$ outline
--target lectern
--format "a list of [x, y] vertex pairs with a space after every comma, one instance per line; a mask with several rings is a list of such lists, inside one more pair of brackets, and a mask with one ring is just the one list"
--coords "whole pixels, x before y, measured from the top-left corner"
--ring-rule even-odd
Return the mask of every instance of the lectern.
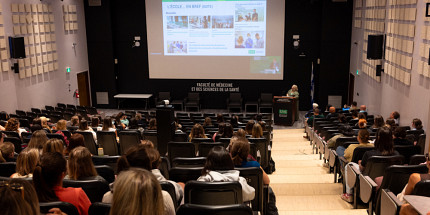
[[174, 110], [172, 106], [170, 105], [165, 106], [163, 105], [158, 105], [156, 110], [157, 130], [157, 148], [161, 156], [164, 156], [167, 152], [167, 144], [168, 142], [173, 140], [173, 138], [175, 131]]
[[295, 122], [296, 106], [297, 99], [293, 97], [281, 96], [274, 96], [273, 99], [274, 119], [274, 123], [278, 125], [286, 125], [291, 126]]

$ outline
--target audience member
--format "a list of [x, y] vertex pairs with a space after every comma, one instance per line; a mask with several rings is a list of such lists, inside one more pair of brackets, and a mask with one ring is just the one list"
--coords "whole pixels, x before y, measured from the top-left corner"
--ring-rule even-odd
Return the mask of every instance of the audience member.
[[220, 137], [223, 138], [231, 138], [233, 135], [234, 131], [233, 126], [229, 123], [225, 123], [225, 126], [223, 130], [223, 133], [220, 133]]
[[[136, 168], [140, 168], [146, 170], [152, 170], [152, 165], [151, 160], [147, 152], [149, 148], [147, 145], [140, 144], [129, 148], [126, 153], [119, 158], [117, 163], [119, 175], [123, 174], [121, 173]], [[121, 185], [117, 185], [118, 179], [119, 181], [120, 175], [115, 182], [111, 191], [107, 192], [104, 196], [102, 201], [106, 203], [113, 203], [114, 201], [115, 195], [123, 195], [124, 190]], [[164, 202], [164, 214], [174, 214], [174, 209], [173, 202], [170, 196], [166, 191], [161, 191], [163, 192], [162, 196], [162, 200], [160, 200]], [[151, 174], [154, 179], [158, 184], [157, 179]], [[115, 194], [117, 189], [120, 194]]]
[[141, 113], [137, 113], [135, 116], [135, 120], [136, 119], [139, 126], [140, 127], [145, 128], [147, 123], [146, 120], [145, 121]]
[[333, 117], [337, 117], [338, 115], [336, 112], [336, 108], [334, 107], [330, 107], [329, 110], [329, 114], [327, 114], [326, 119], [329, 119]]
[[38, 130], [33, 133], [28, 145], [28, 148], [35, 148], [40, 150], [41, 151], [46, 143], [48, 139], [46, 135], [46, 132], [42, 130]]
[[13, 180], [9, 182], [7, 181], [0, 181], [0, 202], [1, 214], [6, 215], [36, 215], [40, 214], [39, 205], [36, 193], [33, 187], [29, 182], [21, 180]]
[[52, 152], [56, 152], [63, 153], [64, 151], [64, 145], [62, 140], [55, 138], [51, 138], [53, 139], [49, 139], [44, 146], [43, 149], [42, 153]]
[[116, 117], [116, 121], [119, 121], [116, 123], [120, 123], [118, 124], [120, 125], [125, 129], [127, 126], [128, 128], [129, 122], [128, 118], [127, 120], [127, 114], [126, 116], [123, 112], [119, 112]]
[[0, 145], [0, 163], [9, 162], [15, 161], [13, 160], [14, 156], [15, 148], [13, 144], [9, 142], [5, 142], [1, 144]]
[[386, 126], [393, 130], [396, 128], [394, 127], [397, 127], [396, 123], [394, 119], [389, 118], [388, 120], [387, 118], [385, 125], [386, 123]]
[[71, 151], [75, 148], [81, 146], [85, 147], [85, 142], [83, 135], [76, 133], [72, 135], [70, 139], [69, 144], [66, 148], [64, 152], [64, 155], [68, 156]]
[[112, 206], [110, 212], [111, 215], [122, 214], [142, 214], [165, 215], [175, 215], [175, 209], [172, 200], [167, 192], [161, 190], [161, 187], [153, 174], [144, 169], [136, 168], [130, 168], [132, 169], [120, 173], [115, 183], [115, 191], [112, 198]]
[[206, 134], [205, 136], [205, 131], [203, 127], [203, 126], [199, 125], [201, 124], [196, 123], [192, 128], [189, 136], [189, 140], [191, 143], [192, 139], [197, 138], [207, 138]]
[[91, 120], [91, 126], [92, 128], [96, 128], [98, 129], [94, 132], [98, 131], [101, 131], [102, 129], [99, 124], [100, 124], [100, 120], [99, 117], [92, 117]]
[[151, 162], [151, 171], [157, 179], [159, 181], [166, 181], [174, 185], [175, 189], [176, 199], [178, 200], [183, 199], [184, 191], [185, 184], [181, 182], [176, 183], [176, 182], [169, 180], [165, 179], [165, 177], [163, 176], [158, 168], [161, 163], [161, 159], [158, 150], [153, 148], [154, 147], [148, 147], [147, 150], [147, 154]]
[[263, 130], [260, 124], [259, 123], [255, 123], [252, 130], [252, 134], [251, 137], [254, 138], [262, 138], [263, 136]]
[[245, 202], [253, 200], [255, 196], [255, 189], [247, 184], [246, 179], [238, 175], [241, 173], [237, 170], [234, 170], [234, 165], [229, 153], [221, 146], [214, 146], [210, 151], [207, 157], [205, 165], [202, 171], [202, 175], [196, 180], [200, 181], [213, 182], [217, 182], [238, 181], [242, 186], [242, 193], [243, 201]]
[[87, 215], [89, 207], [91, 203], [84, 191], [80, 188], [73, 188], [71, 187], [65, 188], [62, 186], [62, 182], [67, 172], [66, 161], [62, 154], [55, 152], [50, 152], [42, 155], [40, 161], [40, 166], [35, 167], [33, 181], [40, 202], [46, 202], [59, 201], [68, 202], [72, 204], [77, 208], [80, 215]]
[[213, 127], [212, 121], [210, 117], [206, 117], [204, 120], [203, 126], [204, 128], [209, 127]]
[[406, 138], [407, 132], [406, 134], [406, 129], [402, 127], [396, 127], [393, 132], [393, 141], [394, 145], [413, 145], [413, 142], [411, 142], [408, 140]]
[[357, 102], [355, 101], [353, 101], [351, 105], [349, 110], [350, 112], [354, 111], [358, 109]]
[[[394, 150], [392, 133], [390, 129], [386, 127], [383, 127], [379, 129], [377, 133], [377, 137], [374, 144], [376, 149], [365, 152], [362, 158], [358, 163], [358, 164], [353, 162], [347, 163], [352, 165], [361, 172], [363, 171], [366, 166], [367, 162], [368, 159], [374, 156], [385, 156], [398, 155], [398, 152]], [[353, 201], [352, 194], [352, 190], [347, 184], [346, 187], [346, 193], [342, 194], [341, 197], [344, 200], [348, 202], [352, 202]], [[345, 177], [349, 176], [348, 175], [347, 171], [349, 170], [348, 169], [346, 165], [345, 167]], [[347, 178], [344, 179], [347, 180]]]
[[94, 140], [97, 141], [97, 136], [96, 134], [91, 127], [88, 126], [88, 124], [87, 120], [81, 120], [79, 126], [78, 130], [76, 131], [90, 132], [93, 136]]
[[52, 131], [49, 125], [48, 126], [48, 122], [50, 119], [43, 116], [38, 118], [40, 119], [41, 122], [41, 125], [44, 130], [48, 132], [46, 133], [52, 133]]
[[246, 134], [245, 130], [241, 129], [238, 129], [235, 133], [234, 131], [233, 137], [241, 137], [246, 138]]
[[336, 149], [336, 151], [339, 157], [345, 157], [345, 159], [349, 162], [351, 162], [354, 150], [358, 147], [374, 147], [374, 145], [373, 143], [369, 143], [369, 140], [370, 134], [367, 129], [360, 129], [358, 133], [357, 140], [360, 143], [358, 144], [351, 144], [345, 149], [346, 148], [342, 146], [338, 146]]
[[372, 127], [373, 128], [379, 129], [380, 128], [385, 126], [385, 122], [382, 116], [380, 115], [376, 115], [374, 119], [374, 123]]
[[400, 116], [399, 112], [395, 111], [393, 111], [390, 115], [389, 119], [393, 119], [394, 120], [396, 125], [398, 126], [399, 124]]
[[103, 177], [99, 176], [93, 164], [90, 151], [84, 147], [80, 146], [75, 148], [69, 153], [68, 164], [68, 173], [65, 179], [78, 180], [98, 180], [107, 184], [108, 183]]
[[320, 112], [318, 108], [317, 107], [314, 111], [314, 115], [310, 117], [309, 118], [307, 121], [307, 125], [308, 125], [312, 127], [313, 126], [313, 122], [315, 118], [324, 118], [324, 115], [320, 114]]
[[220, 113], [218, 115], [217, 113], [216, 121], [218, 124], [221, 123], [225, 123], [224, 115]]
[[69, 124], [71, 125], [67, 125], [67, 127], [74, 126], [79, 126], [79, 120], [80, 120], [78, 115], [74, 115], [76, 116], [72, 116], [72, 117]]
[[367, 109], [366, 105], [361, 105], [360, 107], [360, 111], [358, 112], [363, 113], [367, 116]]
[[352, 120], [358, 120], [358, 111], [356, 110], [352, 111], [351, 114]]
[[232, 128], [237, 128], [239, 125], [239, 116], [235, 115], [232, 115], [230, 122], [230, 124], [234, 127]]
[[213, 134], [212, 138], [215, 143], [221, 136], [222, 133], [223, 135], [226, 124], [224, 123], [219, 123], [218, 126], [218, 130], [217, 132]]
[[153, 119], [150, 119], [149, 123], [148, 130], [157, 130], [157, 122], [155, 118], [151, 118]]
[[65, 143], [66, 147], [67, 146], [69, 145], [69, 141], [67, 137], [64, 133], [65, 132], [62, 132], [67, 130], [66, 124], [68, 123], [63, 119], [59, 120], [56, 124], [56, 130], [57, 130], [56, 134], [59, 134], [63, 136]]
[[416, 118], [414, 118], [412, 122], [411, 129], [412, 130], [421, 130], [423, 129], [422, 122], [420, 119]]
[[327, 147], [332, 149], [336, 147], [336, 140], [340, 137], [350, 137], [354, 136], [354, 132], [351, 126], [349, 125], [342, 125], [339, 129], [340, 134], [334, 136], [330, 138], [327, 142]]
[[21, 132], [25, 132], [27, 130], [20, 128], [20, 124], [18, 120], [19, 119], [14, 118], [10, 118], [7, 122], [6, 126], [5, 127], [5, 131], [12, 131], [17, 132], [20, 136], [21, 134]]
[[112, 122], [112, 118], [108, 117], [105, 117], [103, 120], [103, 125], [101, 130], [104, 131], [108, 131], [112, 132], [112, 131], [116, 132], [116, 130]]
[[246, 134], [248, 135], [252, 135], [252, 130], [255, 123], [255, 121], [253, 120], [249, 120], [246, 125], [245, 128]]
[[343, 124], [347, 124], [346, 116], [344, 114], [340, 113], [339, 115], [338, 113], [338, 117], [339, 125]]
[[39, 163], [39, 150], [35, 148], [27, 148], [23, 150], [22, 150], [18, 156], [16, 163], [16, 173], [12, 174], [10, 178], [29, 178], [33, 177], [33, 174], [36, 167]]

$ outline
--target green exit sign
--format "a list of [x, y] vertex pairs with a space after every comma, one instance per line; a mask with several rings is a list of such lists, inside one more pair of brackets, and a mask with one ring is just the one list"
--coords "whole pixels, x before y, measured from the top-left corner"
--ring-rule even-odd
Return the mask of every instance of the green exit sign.
[[66, 70], [67, 73], [70, 73], [71, 72], [71, 68], [69, 67], [67, 67]]

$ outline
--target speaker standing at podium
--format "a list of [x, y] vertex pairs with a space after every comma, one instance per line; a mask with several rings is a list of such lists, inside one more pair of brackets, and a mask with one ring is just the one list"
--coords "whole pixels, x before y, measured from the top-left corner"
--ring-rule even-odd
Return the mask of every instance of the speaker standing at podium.
[[296, 98], [296, 110], [295, 121], [298, 121], [299, 117], [299, 100], [298, 102], [299, 94], [297, 85], [292, 85], [291, 89], [288, 91], [287, 95], [288, 97], [292, 97]]

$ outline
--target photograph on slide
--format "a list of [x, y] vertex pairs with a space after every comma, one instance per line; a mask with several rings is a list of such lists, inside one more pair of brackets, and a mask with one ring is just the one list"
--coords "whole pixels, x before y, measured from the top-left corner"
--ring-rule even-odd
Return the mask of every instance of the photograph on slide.
[[236, 5], [235, 18], [235, 22], [264, 22], [264, 7], [257, 7], [250, 5], [245, 5], [240, 4]]
[[225, 15], [223, 16], [213, 16], [213, 23], [212, 28], [215, 29], [227, 29], [234, 28], [234, 19], [233, 15]]
[[191, 29], [206, 29], [211, 28], [211, 16], [209, 15], [206, 15], [202, 16], [189, 16], [189, 25]]
[[264, 48], [264, 31], [236, 31], [235, 34], [235, 48]]
[[168, 16], [166, 17], [167, 21], [167, 29], [188, 29], [188, 16]]
[[282, 61], [282, 57], [280, 56], [268, 56], [264, 57], [253, 57], [250, 62], [250, 68], [251, 68], [250, 72], [253, 74], [281, 74], [282, 70], [282, 64], [281, 66]]
[[168, 53], [186, 54], [187, 52], [187, 41], [167, 41], [167, 47]]

